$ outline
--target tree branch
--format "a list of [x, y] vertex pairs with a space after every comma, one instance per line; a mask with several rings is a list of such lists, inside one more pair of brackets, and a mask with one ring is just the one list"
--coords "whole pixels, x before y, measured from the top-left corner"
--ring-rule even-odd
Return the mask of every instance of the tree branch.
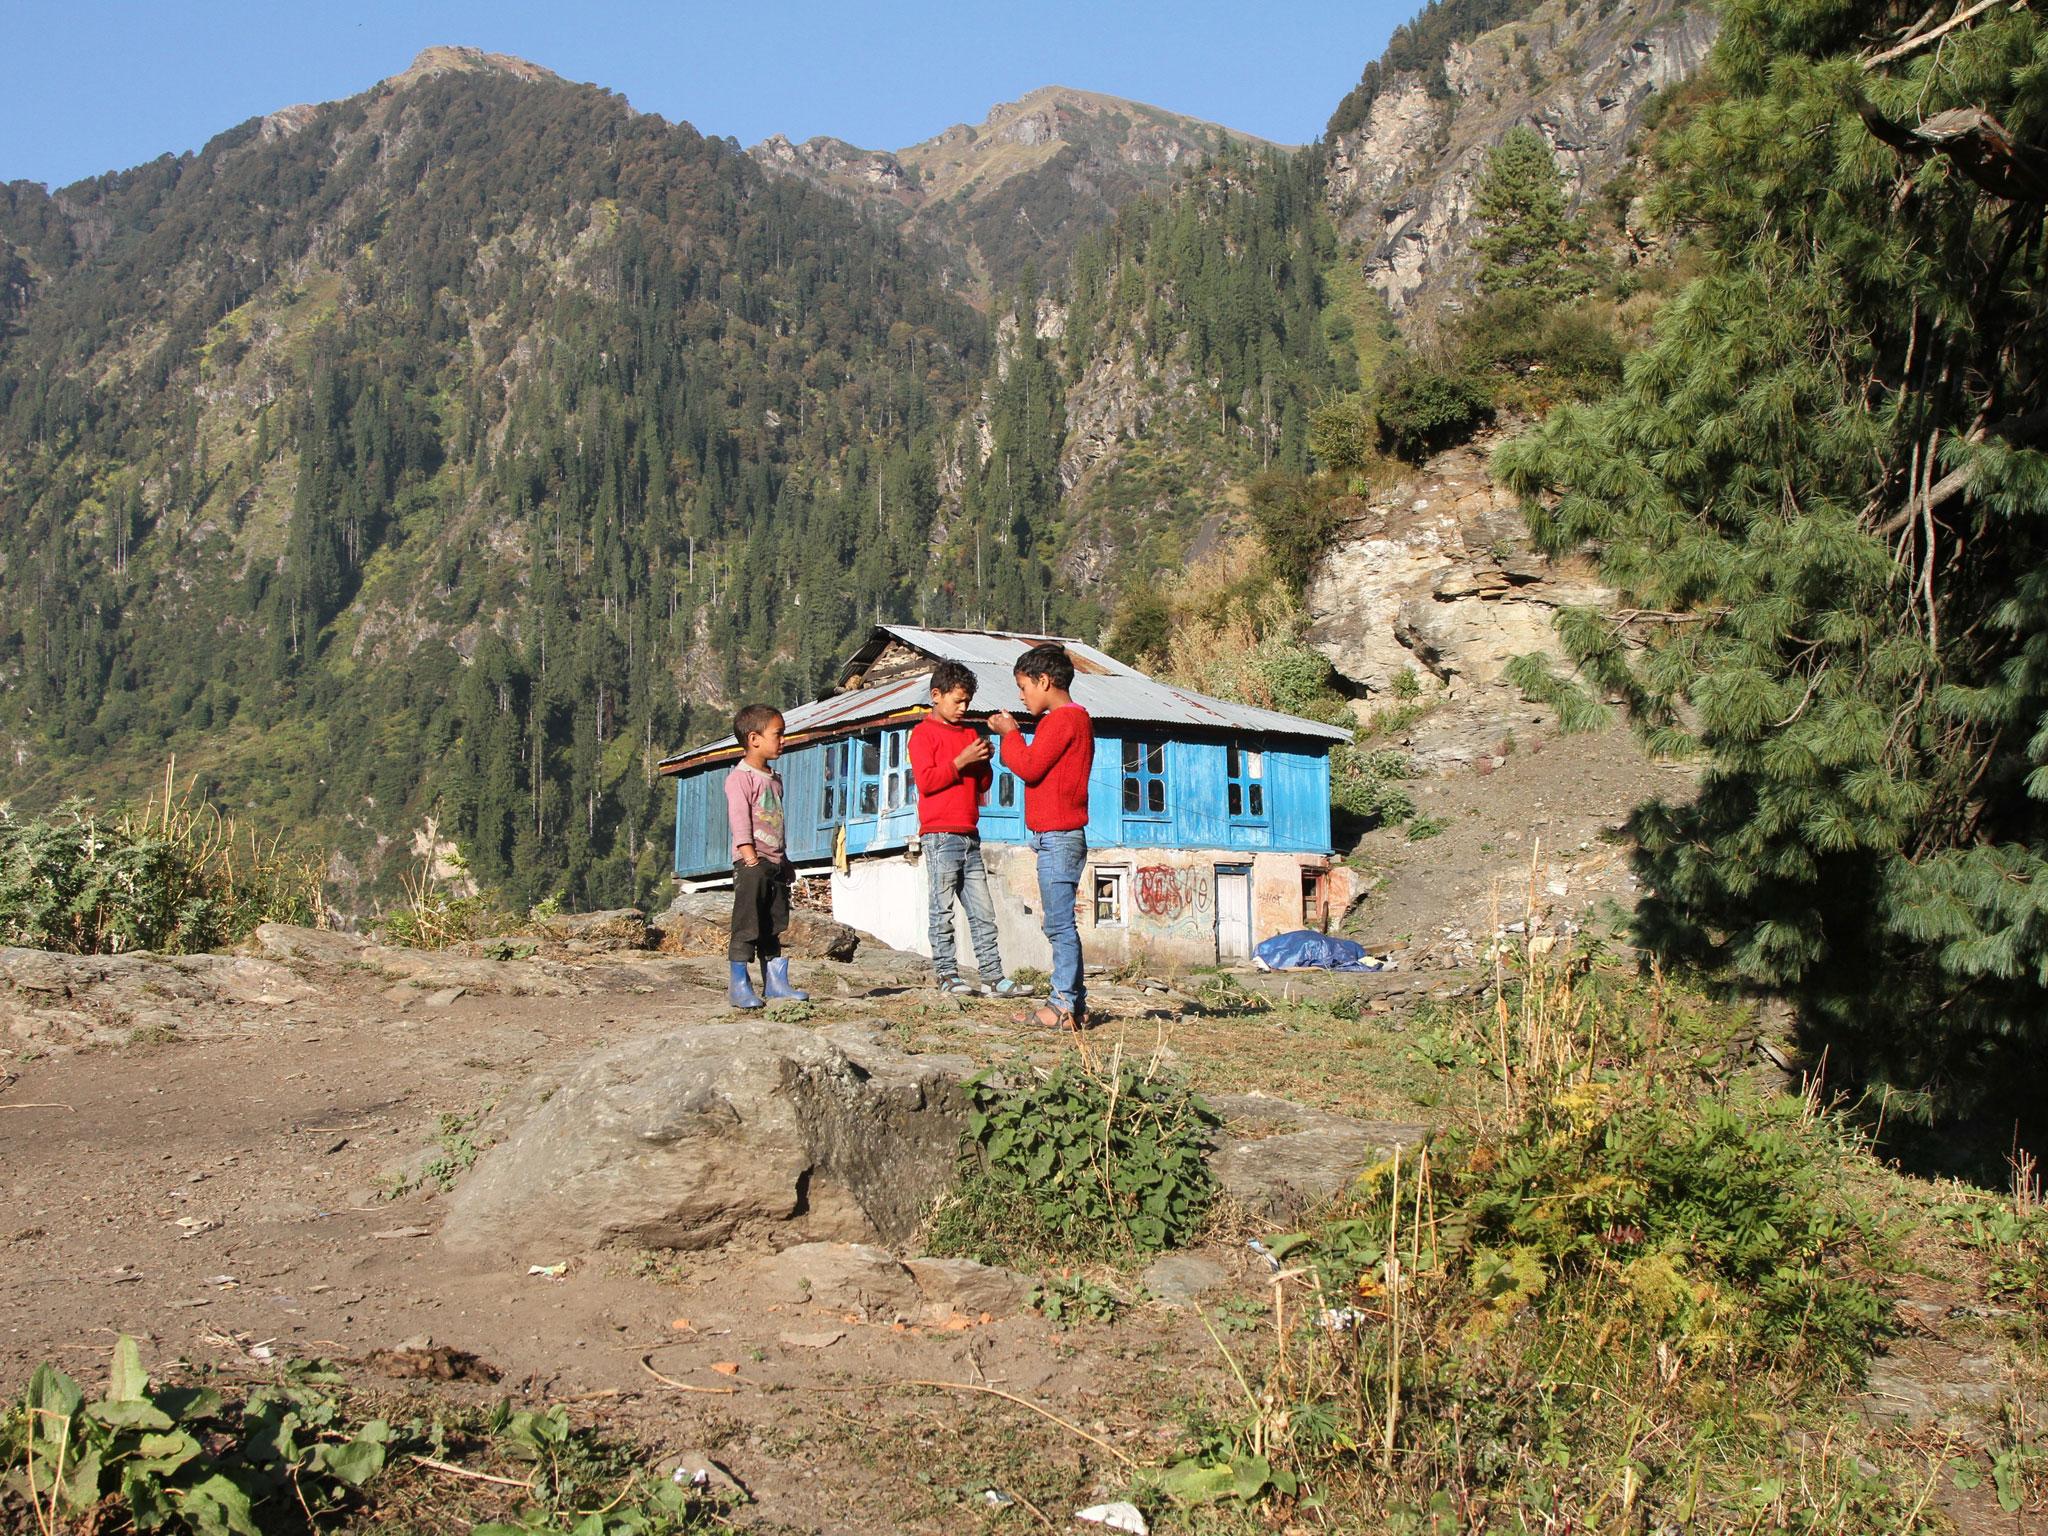
[[2048, 148], [2017, 139], [1994, 116], [1978, 107], [1954, 107], [1913, 126], [1888, 119], [1859, 92], [1854, 93], [1854, 108], [1872, 135], [1901, 154], [1918, 160], [1937, 153], [1947, 156], [1965, 177], [1993, 195], [2015, 202], [2048, 202]]
[[1996, 5], [2001, 0], [1979, 0], [1976, 4], [1929, 31], [1912, 35], [1889, 50], [1864, 60], [1862, 68], [1867, 71], [1917, 50]]

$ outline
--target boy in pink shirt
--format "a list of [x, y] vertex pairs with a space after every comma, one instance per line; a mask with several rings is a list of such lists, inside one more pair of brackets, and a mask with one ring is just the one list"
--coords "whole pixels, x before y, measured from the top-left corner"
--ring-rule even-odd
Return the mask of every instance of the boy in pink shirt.
[[724, 784], [734, 857], [734, 902], [728, 954], [730, 965], [729, 1001], [739, 1009], [760, 1009], [764, 1004], [751, 985], [750, 967], [757, 954], [762, 962], [765, 999], [805, 1000], [809, 994], [794, 989], [789, 980], [787, 959], [781, 956], [781, 936], [788, 924], [794, 871], [786, 856], [782, 780], [771, 764], [781, 755], [785, 720], [773, 707], [754, 703], [739, 710], [732, 727], [745, 756], [728, 774]]

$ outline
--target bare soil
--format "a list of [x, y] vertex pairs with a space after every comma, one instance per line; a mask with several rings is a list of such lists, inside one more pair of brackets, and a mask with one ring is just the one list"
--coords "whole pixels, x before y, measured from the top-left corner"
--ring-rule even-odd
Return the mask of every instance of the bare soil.
[[[1115, 1454], [994, 1393], [904, 1385], [948, 1381], [1022, 1396], [1141, 1462], [1181, 1429], [1172, 1405], [1221, 1385], [1225, 1366], [1192, 1313], [1143, 1304], [1115, 1324], [1056, 1327], [1036, 1312], [921, 1327], [811, 1306], [762, 1302], [749, 1283], [753, 1253], [533, 1254], [511, 1268], [477, 1271], [451, 1264], [433, 1241], [442, 1199], [433, 1186], [386, 1198], [433, 1154], [446, 1117], [467, 1122], [533, 1075], [562, 1071], [603, 1045], [729, 1016], [721, 994], [669, 960], [649, 959], [647, 984], [573, 999], [466, 994], [440, 1007], [392, 1002], [378, 978], [333, 978], [317, 1003], [195, 1019], [168, 1039], [16, 1059], [0, 1083], [0, 1381], [17, 1384], [43, 1359], [90, 1380], [118, 1333], [142, 1337], [148, 1361], [264, 1373], [266, 1359], [325, 1356], [360, 1363], [351, 1375], [377, 1385], [375, 1352], [422, 1338], [477, 1355], [503, 1373], [498, 1386], [447, 1385], [449, 1394], [571, 1402], [667, 1455], [695, 1449], [716, 1456], [754, 1497], [742, 1520], [761, 1529], [938, 1530], [995, 1518], [983, 1487], [1034, 1500], [1091, 1502], [1126, 1479]], [[931, 1002], [932, 1034], [983, 1040], [991, 1056], [1047, 1044], [1009, 1023], [1014, 1004]], [[907, 1034], [926, 1011], [924, 998], [886, 982], [818, 1006], [818, 1022], [893, 1009]], [[1255, 1285], [1251, 1254], [1218, 1249], [1226, 1265]], [[857, 987], [860, 968], [816, 964]], [[568, 1261], [560, 1278], [527, 1271]]]
[[[363, 1386], [407, 1392], [385, 1350], [424, 1339], [476, 1355], [502, 1374], [496, 1383], [434, 1382], [443, 1399], [554, 1401], [645, 1445], [658, 1466], [688, 1451], [716, 1457], [752, 1498], [733, 1518], [751, 1530], [853, 1532], [1019, 1529], [1017, 1507], [1063, 1530], [1073, 1509], [1123, 1492], [1134, 1464], [1157, 1464], [1181, 1445], [1190, 1413], [1239, 1391], [1225, 1357], [1266, 1300], [1267, 1271], [1243, 1241], [1268, 1227], [1224, 1214], [1206, 1251], [1232, 1278], [1203, 1315], [1143, 1298], [1131, 1274], [1091, 1273], [1136, 1304], [1115, 1323], [1057, 1326], [1035, 1311], [922, 1326], [762, 1296], [747, 1252], [532, 1254], [496, 1270], [458, 1267], [434, 1243], [443, 1208], [434, 1159], [457, 1163], [491, 1106], [538, 1077], [559, 1076], [598, 1048], [728, 1016], [715, 962], [613, 955], [542, 977], [553, 996], [467, 990], [341, 964], [301, 968], [308, 985], [234, 1005], [168, 1001], [126, 1045], [0, 1045], [0, 1385], [12, 1390], [43, 1359], [91, 1379], [119, 1333], [141, 1336], [153, 1370], [206, 1369], [261, 1378], [287, 1357], [333, 1357]], [[1187, 1009], [1200, 977], [1104, 979], [1091, 1050], [1170, 1051], [1204, 1089], [1268, 1092], [1371, 1119], [1442, 1120], [1458, 1115], [1457, 1092], [1406, 1048], [1414, 1008], [1484, 981], [1483, 948], [1529, 909], [1591, 927], [1635, 896], [1618, 830], [1632, 802], [1690, 784], [1615, 734], [1508, 755], [1490, 774], [1418, 783], [1418, 802], [1444, 829], [1423, 841], [1376, 832], [1355, 855], [1382, 877], [1349, 926], [1402, 961], [1375, 977], [1239, 976], [1235, 984], [1278, 996], [1342, 997], [1342, 1009]], [[916, 968], [887, 957], [803, 964], [820, 991], [812, 1019], [877, 1021], [907, 1049], [963, 1051], [987, 1062], [1058, 1046], [1012, 1021], [1013, 1006], [940, 997], [911, 984]], [[1947, 1327], [1944, 1302], [1873, 1374], [1873, 1414], [1901, 1396], [1983, 1416], [1986, 1367]], [[2023, 1530], [1976, 1496], [1942, 1500], [1964, 1529]], [[0, 1017], [50, 1000], [0, 985]]]

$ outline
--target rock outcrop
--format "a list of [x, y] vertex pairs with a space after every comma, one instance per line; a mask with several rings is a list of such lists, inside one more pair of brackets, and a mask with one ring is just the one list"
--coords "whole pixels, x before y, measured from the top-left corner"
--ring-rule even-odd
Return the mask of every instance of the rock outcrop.
[[856, 1025], [817, 1033], [771, 1019], [689, 1027], [606, 1050], [569, 1078], [482, 1158], [455, 1194], [440, 1239], [451, 1251], [480, 1256], [562, 1255], [610, 1246], [697, 1249], [743, 1240], [776, 1247], [804, 1241], [898, 1241], [909, 1235], [955, 1176], [966, 1107], [958, 1084], [973, 1068], [964, 1058], [902, 1055]]
[[1526, 17], [1451, 48], [1439, 84], [1418, 73], [1397, 73], [1383, 84], [1362, 125], [1333, 139], [1326, 192], [1342, 234], [1364, 245], [1363, 272], [1398, 316], [1450, 295], [1469, 264], [1473, 198], [1488, 150], [1516, 123], [1530, 124], [1551, 144], [1575, 202], [1595, 197], [1628, 164], [1652, 94], [1693, 75], [1703, 63], [1718, 29], [1712, 9], [1683, 0], [1653, 0], [1621, 6], [1546, 0]]
[[[1386, 701], [1404, 673], [1415, 673], [1470, 714], [1475, 709], [1504, 717], [1482, 723], [1475, 737], [1497, 736], [1511, 715], [1529, 713], [1503, 675], [1512, 657], [1528, 652], [1562, 655], [1551, 621], [1561, 605], [1604, 605], [1615, 597], [1582, 561], [1555, 562], [1530, 549], [1526, 525], [1514, 497], [1490, 479], [1485, 460], [1512, 425], [1433, 457], [1412, 476], [1370, 500], [1316, 567], [1307, 594], [1311, 642], [1373, 708]], [[1446, 742], [1435, 756], [1455, 760], [1463, 748]]]
[[30, 948], [0, 947], [0, 1048], [47, 1051], [122, 1044], [154, 1032], [169, 1035], [216, 1016], [262, 1014], [317, 997], [320, 990], [289, 967], [270, 959], [241, 955], [160, 956], [155, 954], [75, 955]]
[[1248, 1209], [1285, 1220], [1340, 1192], [1358, 1173], [1396, 1148], [1415, 1145], [1425, 1138], [1429, 1129], [1421, 1124], [1361, 1121], [1258, 1093], [1211, 1097], [1211, 1102], [1234, 1132], [1218, 1148], [1211, 1162], [1223, 1191]]
[[[731, 890], [682, 891], [667, 910], [653, 920], [658, 946], [667, 953], [724, 955], [730, 935], [733, 897]], [[792, 911], [783, 939], [784, 952], [796, 957], [850, 961], [861, 947], [862, 937], [856, 930], [818, 913], [800, 908]]]

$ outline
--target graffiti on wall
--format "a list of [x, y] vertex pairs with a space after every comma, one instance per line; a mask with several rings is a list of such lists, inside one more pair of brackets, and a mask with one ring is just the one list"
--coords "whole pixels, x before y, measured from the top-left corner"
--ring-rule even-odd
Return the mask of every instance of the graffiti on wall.
[[1212, 891], [1207, 872], [1199, 868], [1177, 869], [1162, 865], [1146, 865], [1135, 869], [1134, 901], [1140, 915], [1167, 928], [1199, 929], [1207, 924], [1212, 904]]

